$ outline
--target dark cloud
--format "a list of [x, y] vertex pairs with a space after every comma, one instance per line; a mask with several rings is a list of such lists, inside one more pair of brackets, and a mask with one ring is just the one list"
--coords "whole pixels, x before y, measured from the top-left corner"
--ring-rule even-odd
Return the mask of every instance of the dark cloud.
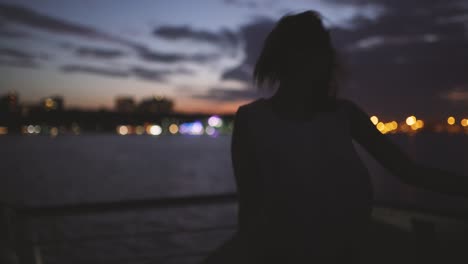
[[150, 62], [171, 63], [183, 61], [206, 62], [218, 58], [217, 56], [200, 54], [188, 55], [173, 53], [168, 53], [152, 50], [140, 43], [113, 35], [91, 27], [73, 23], [42, 14], [28, 8], [17, 5], [0, 3], [0, 20], [5, 24], [15, 24], [24, 25], [32, 28], [55, 33], [82, 37], [90, 39], [105, 41], [115, 44], [119, 44], [130, 48], [134, 50], [140, 59]]
[[240, 28], [240, 35], [244, 40], [245, 44], [244, 48], [245, 58], [241, 63], [241, 64], [223, 73], [222, 78], [227, 79], [242, 81], [247, 83], [251, 82], [253, 69], [262, 47], [263, 47], [263, 43], [267, 35], [271, 30], [275, 24], [275, 21], [265, 18], [259, 18], [251, 23], [245, 25]]
[[75, 64], [70, 65], [65, 65], [59, 68], [63, 73], [79, 73], [97, 75], [108, 77], [117, 78], [123, 78], [134, 77], [142, 80], [156, 82], [166, 82], [167, 77], [171, 75], [178, 74], [193, 74], [193, 72], [189, 70], [184, 68], [172, 69], [152, 69], [140, 66], [133, 66], [128, 69], [124, 70], [99, 66], [101, 67], [95, 66]]
[[225, 4], [243, 8], [255, 9], [256, 8], [271, 8], [279, 1], [275, 0], [264, 0], [260, 1], [256, 0], [257, 1], [249, 0], [224, 0]]
[[0, 22], [0, 37], [5, 38], [16, 38], [14, 39], [22, 38], [26, 38], [30, 37], [30, 34], [16, 28], [13, 28], [7, 25], [5, 22], [1, 21]]
[[204, 42], [223, 47], [237, 46], [238, 42], [238, 38], [236, 34], [230, 30], [224, 29], [218, 32], [213, 32], [200, 30], [196, 30], [188, 26], [172, 26], [166, 25], [158, 28], [154, 31], [154, 35], [164, 39], [171, 40], [188, 40], [200, 42]]
[[257, 8], [258, 6], [258, 2], [249, 0], [224, 0], [224, 3], [235, 6], [240, 7]]
[[244, 65], [242, 64], [232, 69], [230, 69], [224, 72], [221, 77], [226, 80], [234, 80], [241, 81], [246, 83], [251, 82], [252, 78], [252, 71], [251, 69], [252, 65]]
[[9, 22], [23, 25], [47, 31], [74, 35], [97, 39], [110, 40], [119, 40], [114, 37], [93, 28], [68, 22], [45, 15], [36, 12], [30, 9], [18, 5], [10, 4], [0, 3], [0, 18], [4, 20], [7, 24]]
[[137, 50], [140, 57], [142, 59], [149, 62], [158, 62], [171, 63], [175, 62], [184, 61], [186, 57], [182, 55], [177, 53], [165, 53], [153, 51], [145, 47], [139, 47]]
[[[447, 93], [456, 87], [468, 87], [468, 76], [465, 71], [468, 67], [468, 56], [467, 23], [463, 18], [468, 17], [466, 8], [455, 4], [461, 1], [450, 0], [418, 1], [389, 0], [377, 1], [335, 1], [348, 5], [379, 4], [386, 10], [375, 20], [357, 16], [350, 23], [353, 27], [339, 28], [331, 28], [331, 33], [345, 71], [349, 73], [348, 78], [341, 91], [343, 96], [353, 99], [371, 113], [379, 113], [401, 117], [409, 113], [433, 116], [440, 114], [440, 109], [450, 109], [455, 112], [466, 112], [459, 103], [456, 108], [450, 105], [453, 100], [447, 100], [447, 94], [451, 94], [451, 98], [456, 98], [453, 94], [460, 96], [459, 92]], [[268, 19], [259, 19], [240, 27], [241, 36], [245, 44], [244, 52], [246, 56], [240, 65], [225, 72], [222, 77], [226, 79], [233, 79], [250, 83], [252, 78], [251, 74], [265, 38], [276, 22]]]
[[[465, 72], [468, 67], [468, 43], [465, 24], [461, 21], [454, 21], [441, 23], [442, 18], [457, 16], [468, 11], [460, 7], [455, 9], [453, 4], [458, 1], [434, 1], [415, 4], [415, 1], [376, 1], [375, 3], [383, 3], [387, 11], [376, 20], [357, 18], [353, 22], [355, 26], [350, 29], [344, 29], [336, 28], [332, 29], [332, 36], [345, 61], [350, 73], [349, 86], [344, 89], [344, 93], [364, 105], [370, 112], [379, 113], [386, 113], [391, 112], [398, 116], [403, 116], [408, 113], [415, 112], [425, 115], [438, 115], [441, 109], [450, 109], [456, 112], [466, 111], [459, 107], [452, 107], [443, 95], [447, 95], [449, 91], [455, 87], [468, 84], [468, 77]], [[357, 1], [362, 5], [367, 1]]]
[[152, 62], [173, 63], [185, 61], [200, 63], [204, 63], [213, 61], [219, 58], [219, 54], [190, 54], [190, 55], [178, 53], [165, 53], [151, 50], [145, 47], [138, 47], [137, 50], [140, 58], [148, 62]]
[[118, 78], [125, 78], [130, 76], [130, 73], [117, 69], [108, 68], [92, 66], [84, 65], [65, 65], [61, 67], [60, 66], [60, 70], [65, 73], [82, 73], [109, 77]]
[[224, 88], [211, 88], [207, 93], [201, 94], [196, 94], [191, 97], [199, 99], [204, 99], [224, 102], [225, 101], [251, 100], [262, 97], [261, 93], [253, 89], [244, 89], [238, 90], [240, 89]]
[[48, 56], [45, 54], [37, 54], [19, 49], [15, 48], [3, 47], [5, 48], [0, 48], [0, 65], [5, 66], [13, 67], [30, 68], [38, 68], [40, 65], [39, 60], [47, 60]]
[[78, 56], [85, 57], [90, 57], [102, 59], [113, 59], [123, 57], [125, 54], [125, 52], [121, 50], [115, 49], [106, 48], [88, 47], [78, 47], [75, 52]]
[[166, 70], [154, 70], [141, 67], [133, 67], [130, 71], [133, 75], [141, 79], [149, 81], [165, 82], [166, 80], [166, 76], [171, 73], [170, 71]]
[[129, 70], [132, 75], [140, 79], [148, 81], [165, 82], [167, 81], [167, 77], [171, 75], [179, 74], [184, 75], [192, 75], [193, 73], [192, 71], [184, 68], [170, 69], [151, 69], [139, 66], [134, 66]]
[[0, 57], [5, 57], [14, 59], [27, 60], [33, 60], [37, 57], [34, 55], [29, 53], [18, 49], [8, 48], [0, 48]]
[[41, 66], [37, 62], [29, 60], [11, 60], [0, 58], [0, 66], [12, 67], [19, 68], [38, 68]]

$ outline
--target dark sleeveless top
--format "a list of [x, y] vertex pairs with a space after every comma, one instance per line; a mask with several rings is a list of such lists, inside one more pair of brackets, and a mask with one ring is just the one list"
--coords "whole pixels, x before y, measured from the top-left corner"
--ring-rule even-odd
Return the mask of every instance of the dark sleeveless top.
[[261, 99], [241, 107], [237, 112], [232, 144], [233, 165], [239, 194], [239, 237], [244, 249], [244, 255], [261, 263], [285, 258], [284, 261], [317, 260], [340, 258], [353, 244], [356, 237], [363, 233], [370, 218], [371, 210], [372, 194], [369, 174], [356, 152], [352, 143], [349, 112], [346, 102], [337, 101], [335, 106], [325, 111], [318, 111], [306, 118], [297, 118], [279, 115], [275, 113], [271, 99]]

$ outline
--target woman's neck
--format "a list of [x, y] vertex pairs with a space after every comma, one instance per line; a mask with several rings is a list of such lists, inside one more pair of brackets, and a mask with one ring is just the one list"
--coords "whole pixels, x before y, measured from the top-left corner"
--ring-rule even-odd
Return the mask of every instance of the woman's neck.
[[313, 87], [309, 87], [306, 89], [297, 89], [298, 87], [293, 88], [284, 86], [280, 86], [276, 93], [271, 97], [271, 101], [275, 112], [280, 113], [287, 115], [302, 116], [307, 116], [311, 113], [314, 113], [318, 111], [325, 110], [329, 109], [333, 100], [328, 95], [324, 95], [309, 93], [303, 92], [305, 93], [295, 92], [298, 91], [312, 91]]

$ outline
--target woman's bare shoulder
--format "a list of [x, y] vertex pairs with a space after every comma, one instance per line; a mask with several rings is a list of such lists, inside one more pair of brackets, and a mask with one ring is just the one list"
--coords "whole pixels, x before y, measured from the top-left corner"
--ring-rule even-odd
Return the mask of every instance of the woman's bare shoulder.
[[243, 113], [254, 112], [263, 107], [267, 99], [261, 98], [245, 104], [238, 107], [237, 113], [241, 112]]

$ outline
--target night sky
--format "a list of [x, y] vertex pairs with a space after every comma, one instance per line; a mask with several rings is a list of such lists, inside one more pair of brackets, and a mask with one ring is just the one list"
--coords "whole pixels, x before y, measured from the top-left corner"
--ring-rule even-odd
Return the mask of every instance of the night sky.
[[252, 85], [250, 74], [265, 36], [281, 16], [288, 13], [316, 9], [324, 15], [326, 24], [330, 29], [345, 72], [341, 89], [342, 96], [353, 100], [369, 113], [390, 118], [401, 118], [410, 114], [432, 119], [443, 118], [448, 115], [468, 116], [468, 2], [457, 0], [331, 0], [263, 1], [217, 0], [123, 1], [119, 0], [83, 1], [46, 0], [42, 1], [13, 0], [0, 2], [0, 94], [13, 90], [19, 93], [21, 102], [33, 103], [44, 97], [58, 94], [64, 96], [66, 106], [94, 109], [112, 107], [116, 96], [129, 95], [138, 100], [155, 94], [174, 98], [176, 110], [188, 112], [234, 112], [238, 106], [261, 96]]

